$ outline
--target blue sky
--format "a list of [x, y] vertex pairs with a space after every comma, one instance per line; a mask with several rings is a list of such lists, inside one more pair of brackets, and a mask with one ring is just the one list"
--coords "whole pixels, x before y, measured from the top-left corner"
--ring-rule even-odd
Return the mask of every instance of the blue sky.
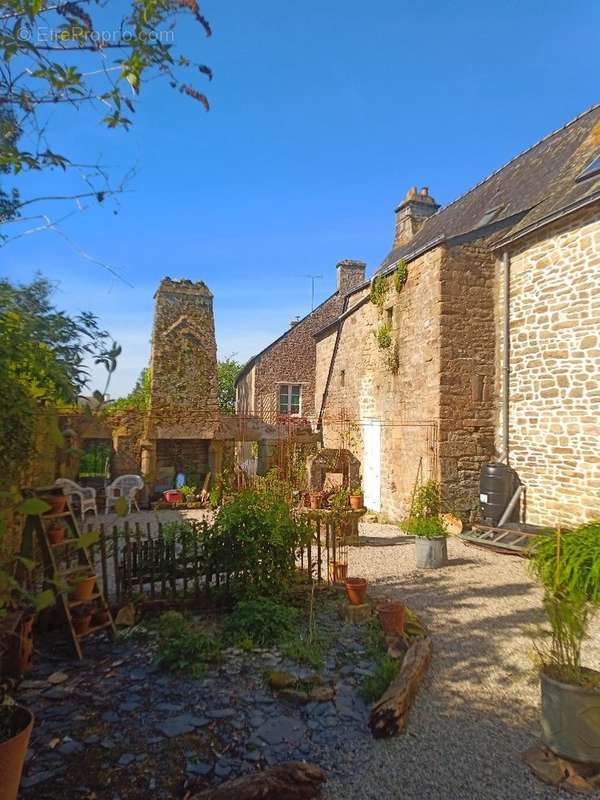
[[[143, 89], [131, 132], [108, 132], [87, 114], [71, 112], [54, 118], [54, 144], [91, 159], [101, 158], [117, 177], [135, 166], [136, 174], [116, 207], [112, 202], [72, 216], [61, 227], [68, 240], [51, 231], [27, 236], [0, 249], [0, 273], [20, 282], [29, 280], [37, 269], [57, 283], [56, 303], [69, 310], [91, 309], [124, 348], [112, 389], [113, 396], [128, 392], [148, 358], [154, 292], [163, 275], [204, 280], [214, 293], [219, 354], [245, 360], [281, 333], [293, 316], [310, 311], [310, 274], [324, 275], [316, 284], [317, 302], [335, 290], [335, 263], [342, 258], [364, 259], [371, 274], [392, 244], [394, 207], [412, 185], [427, 185], [437, 201], [446, 204], [514, 156], [600, 99], [600, 6], [595, 2], [425, 2], [318, 0], [296, 3], [203, 0], [202, 9], [214, 28], [209, 40], [193, 25], [177, 29], [177, 45], [214, 69], [214, 82], [195, 81], [210, 96], [210, 113], [157, 82]], [[52, 191], [55, 175], [38, 176], [25, 187], [37, 193]], [[81, 256], [80, 251], [115, 267], [131, 287]]]

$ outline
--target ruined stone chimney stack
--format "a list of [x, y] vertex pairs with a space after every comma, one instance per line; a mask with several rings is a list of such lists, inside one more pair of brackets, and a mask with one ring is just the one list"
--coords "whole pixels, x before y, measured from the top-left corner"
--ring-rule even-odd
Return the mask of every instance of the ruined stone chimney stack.
[[412, 187], [404, 199], [395, 210], [396, 218], [394, 242], [394, 249], [408, 243], [416, 234], [427, 218], [433, 215], [440, 207], [430, 195], [428, 187], [423, 187], [419, 193], [416, 187]]
[[358, 260], [345, 259], [341, 261], [336, 265], [337, 291], [342, 294], [346, 294], [365, 281], [366, 263]]

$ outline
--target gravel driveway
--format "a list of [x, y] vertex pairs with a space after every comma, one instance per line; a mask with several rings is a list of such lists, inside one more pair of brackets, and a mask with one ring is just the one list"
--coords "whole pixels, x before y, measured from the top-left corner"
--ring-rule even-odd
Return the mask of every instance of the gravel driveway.
[[[365, 798], [415, 800], [466, 800], [472, 799], [517, 800], [572, 797], [537, 781], [521, 761], [520, 754], [536, 742], [539, 735], [539, 691], [530, 656], [532, 647], [526, 631], [544, 620], [540, 610], [540, 591], [528, 576], [526, 560], [466, 546], [456, 540], [449, 540], [449, 567], [431, 571], [415, 570], [412, 538], [398, 535], [398, 530], [390, 525], [362, 524], [361, 533], [370, 545], [351, 548], [349, 574], [368, 577], [371, 596], [388, 595], [403, 600], [420, 615], [433, 634], [434, 654], [427, 678], [412, 709], [406, 732], [397, 738], [370, 742], [372, 757], [368, 771], [329, 783], [328, 796], [334, 800], [361, 800]], [[600, 669], [600, 626], [596, 626], [583, 658], [588, 665]]]

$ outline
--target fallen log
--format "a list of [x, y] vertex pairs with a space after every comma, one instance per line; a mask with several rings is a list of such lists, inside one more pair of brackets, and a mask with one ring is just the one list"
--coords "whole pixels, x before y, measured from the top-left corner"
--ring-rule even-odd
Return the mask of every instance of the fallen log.
[[372, 705], [369, 722], [372, 733], [377, 738], [396, 735], [402, 732], [406, 724], [406, 718], [419, 686], [427, 670], [432, 655], [432, 642], [428, 636], [415, 641], [406, 652], [398, 675], [379, 700]]
[[204, 790], [193, 795], [191, 800], [310, 800], [319, 796], [323, 784], [326, 779], [326, 774], [319, 766], [301, 762], [289, 762], [274, 766], [263, 771], [255, 772], [225, 782], [217, 787]]

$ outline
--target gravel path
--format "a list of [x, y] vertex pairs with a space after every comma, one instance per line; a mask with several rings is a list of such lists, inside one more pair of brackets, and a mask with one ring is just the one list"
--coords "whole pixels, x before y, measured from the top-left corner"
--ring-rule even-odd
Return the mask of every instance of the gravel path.
[[[401, 800], [521, 800], [572, 797], [538, 782], [520, 760], [520, 754], [535, 743], [539, 735], [539, 688], [531, 663], [531, 643], [526, 631], [542, 621], [539, 590], [527, 575], [526, 560], [466, 546], [455, 540], [449, 540], [449, 567], [428, 572], [415, 570], [412, 538], [400, 536], [393, 526], [362, 524], [361, 531], [370, 545], [350, 548], [349, 573], [369, 578], [371, 596], [386, 595], [405, 599], [429, 627], [433, 636], [434, 654], [428, 676], [413, 707], [406, 732], [397, 738], [370, 742], [372, 752], [368, 770], [329, 782], [328, 796], [334, 800], [372, 799]], [[600, 626], [596, 626], [583, 656], [588, 665], [600, 669]]]

